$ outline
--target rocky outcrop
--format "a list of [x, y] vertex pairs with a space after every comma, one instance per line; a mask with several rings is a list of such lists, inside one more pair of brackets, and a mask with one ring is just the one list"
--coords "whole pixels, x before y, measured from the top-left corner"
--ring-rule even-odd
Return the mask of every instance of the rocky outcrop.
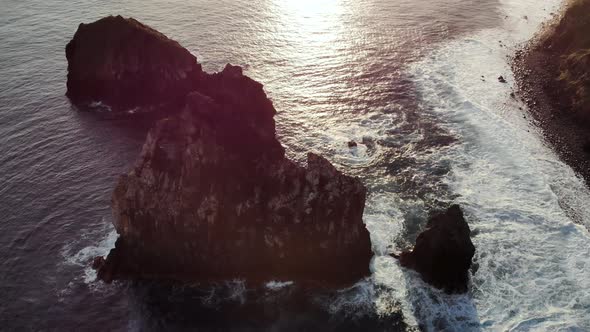
[[[104, 262], [98, 262], [99, 276], [106, 280], [131, 277], [160, 278], [187, 280], [213, 280], [238, 277], [256, 281], [275, 279], [306, 280], [334, 283], [350, 283], [368, 274], [372, 255], [369, 235], [362, 221], [366, 190], [359, 180], [344, 175], [323, 158], [309, 153], [307, 169], [287, 159], [274, 136], [273, 113], [252, 99], [245, 99], [252, 104], [237, 102], [249, 95], [246, 89], [236, 90], [235, 104], [227, 104], [197, 92], [191, 93], [187, 98], [185, 110], [179, 115], [160, 121], [150, 132], [134, 170], [119, 179], [112, 200], [116, 228], [120, 235], [116, 247]], [[238, 80], [249, 86], [257, 83], [237, 73], [227, 79], [227, 70], [220, 74], [219, 79]]]
[[168, 106], [173, 109], [182, 105], [183, 98], [198, 85], [203, 73], [196, 57], [177, 43], [151, 28], [131, 18], [109, 16], [89, 24], [80, 24], [73, 38], [66, 46], [66, 57], [68, 61], [67, 95], [75, 104], [84, 105], [94, 102], [101, 102], [111, 107], [112, 111], [124, 111], [136, 108], [146, 110]]
[[425, 230], [417, 237], [416, 244], [413, 250], [404, 252], [398, 257], [401, 265], [419, 272], [423, 279], [434, 286], [443, 289], [449, 293], [459, 293], [466, 292], [468, 288], [468, 272], [476, 249], [470, 239], [470, 229], [459, 206], [454, 204], [445, 212], [431, 217]]
[[241, 67], [228, 65], [219, 73], [207, 74], [187, 50], [158, 32], [134, 20], [118, 16], [105, 18], [90, 24], [81, 24], [73, 39], [66, 47], [68, 63], [68, 96], [76, 103], [104, 102], [116, 112], [136, 108], [148, 109], [164, 108], [167, 112], [158, 112], [156, 118], [161, 118], [150, 131], [134, 169], [119, 180], [112, 197], [114, 223], [120, 237], [107, 258], [99, 257], [92, 261], [100, 279], [155, 278], [196, 281], [242, 278], [252, 281], [277, 279], [300, 280], [340, 284], [353, 282], [368, 274], [372, 254], [369, 234], [362, 220], [366, 190], [358, 179], [344, 175], [322, 157], [309, 153], [306, 168], [286, 159], [284, 149], [276, 137], [274, 116], [276, 111], [259, 83], [243, 75]]

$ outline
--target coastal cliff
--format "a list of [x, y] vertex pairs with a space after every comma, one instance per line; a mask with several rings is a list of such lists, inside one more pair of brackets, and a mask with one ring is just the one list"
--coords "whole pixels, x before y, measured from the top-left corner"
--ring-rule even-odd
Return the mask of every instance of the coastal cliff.
[[590, 128], [590, 0], [573, 0], [553, 30], [547, 33], [542, 40], [542, 47], [554, 56], [557, 63], [558, 71], [557, 81], [562, 85], [562, 89], [566, 94], [564, 100], [569, 112], [573, 112], [575, 116], [583, 122], [586, 128]]
[[[115, 247], [106, 258], [99, 257], [93, 262], [99, 278], [108, 282], [115, 279], [163, 279], [187, 281], [213, 281], [240, 278], [250, 281], [287, 280], [317, 282], [323, 284], [350, 284], [368, 275], [372, 252], [369, 234], [362, 219], [367, 188], [358, 179], [345, 175], [320, 156], [309, 152], [306, 168], [286, 158], [284, 149], [276, 137], [274, 116], [276, 111], [260, 84], [244, 75], [241, 67], [228, 65], [219, 73], [209, 74], [202, 72], [194, 57], [175, 42], [134, 20], [110, 17], [81, 27], [67, 48], [69, 64], [68, 95], [74, 100], [97, 99], [119, 109], [132, 105], [155, 105], [168, 102], [169, 113], [156, 123], [150, 131], [134, 169], [119, 179], [112, 197], [114, 224], [119, 236]], [[118, 29], [133, 40], [147, 45], [143, 52], [137, 53], [143, 44], [122, 41], [119, 35], [110, 41], [109, 33]], [[84, 40], [87, 30], [106, 38], [104, 43], [97, 44]], [[86, 68], [76, 59], [83, 54], [92, 54], [93, 59]], [[126, 95], [131, 87], [137, 92]]]
[[513, 68], [517, 79], [520, 95], [543, 130], [547, 140], [551, 143], [562, 159], [566, 162], [590, 184], [590, 0], [573, 0], [566, 3], [563, 12], [534, 39], [514, 56]]

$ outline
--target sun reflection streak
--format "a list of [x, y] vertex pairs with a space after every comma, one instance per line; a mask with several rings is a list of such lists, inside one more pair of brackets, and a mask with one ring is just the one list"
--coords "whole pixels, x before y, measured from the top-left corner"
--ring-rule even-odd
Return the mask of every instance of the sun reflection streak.
[[301, 42], [324, 43], [337, 40], [339, 34], [343, 29], [341, 17], [345, 10], [344, 0], [293, 0], [285, 1], [277, 0], [276, 4], [283, 17], [282, 23], [286, 25], [285, 28], [292, 31], [295, 30], [298, 34], [298, 38]]
[[281, 1], [279, 0], [278, 2], [281, 6], [290, 11], [294, 14], [302, 16], [314, 16], [318, 14], [325, 14], [331, 12], [338, 8], [342, 6], [342, 0], [295, 0]]

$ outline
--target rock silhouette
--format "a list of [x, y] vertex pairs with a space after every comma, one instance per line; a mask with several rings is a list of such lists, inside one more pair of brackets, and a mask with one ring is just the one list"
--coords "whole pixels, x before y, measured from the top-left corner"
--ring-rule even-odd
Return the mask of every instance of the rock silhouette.
[[434, 286], [443, 289], [449, 293], [459, 293], [466, 292], [468, 288], [468, 272], [476, 249], [470, 239], [470, 229], [459, 206], [454, 204], [446, 211], [430, 218], [426, 229], [417, 237], [416, 244], [413, 250], [404, 252], [398, 257], [401, 265], [419, 272], [423, 279]]
[[[115, 247], [106, 258], [96, 258], [92, 264], [98, 271], [98, 277], [108, 282], [115, 279], [150, 278], [190, 281], [212, 281], [235, 278], [258, 282], [278, 279], [316, 282], [328, 284], [349, 284], [367, 275], [372, 254], [369, 234], [362, 220], [367, 188], [357, 179], [343, 174], [322, 157], [309, 152], [306, 168], [286, 158], [284, 149], [277, 139], [274, 118], [276, 111], [260, 84], [244, 75], [241, 67], [228, 65], [219, 73], [209, 74], [202, 72], [194, 57], [175, 42], [132, 19], [109, 17], [88, 25], [82, 25], [67, 48], [69, 64], [68, 95], [75, 101], [101, 100], [121, 110], [129, 106], [166, 104], [170, 111], [150, 130], [134, 169], [119, 179], [112, 197], [114, 221], [119, 237]], [[87, 66], [78, 60], [84, 55], [93, 55]]]
[[203, 74], [195, 56], [174, 41], [153, 29], [131, 18], [124, 18], [120, 16], [109, 16], [89, 24], [80, 24], [73, 38], [66, 46], [66, 57], [68, 61], [67, 95], [75, 104], [86, 105], [95, 102], [100, 102], [109, 106], [114, 111], [125, 111], [137, 108], [148, 110], [170, 106], [177, 107], [182, 106], [184, 96], [196, 87]]

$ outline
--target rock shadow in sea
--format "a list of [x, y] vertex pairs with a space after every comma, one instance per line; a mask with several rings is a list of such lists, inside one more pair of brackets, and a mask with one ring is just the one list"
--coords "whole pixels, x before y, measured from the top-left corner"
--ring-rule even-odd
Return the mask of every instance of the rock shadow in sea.
[[[477, 255], [473, 259], [469, 272], [470, 279], [468, 292], [463, 294], [448, 294], [443, 291], [432, 286], [423, 281], [419, 273], [410, 269], [400, 267], [403, 271], [404, 284], [408, 286], [407, 300], [412, 308], [412, 312], [420, 329], [424, 331], [464, 331], [477, 332], [482, 331], [482, 325], [476, 305], [473, 299], [473, 293], [477, 291], [472, 282], [473, 276], [478, 269]], [[471, 236], [472, 238], [478, 234], [474, 229]]]
[[178, 331], [192, 330], [207, 331], [383, 331], [406, 331], [407, 327], [403, 321], [401, 313], [394, 313], [384, 317], [377, 314], [373, 303], [357, 303], [335, 309], [332, 304], [338, 296], [347, 296], [346, 292], [353, 292], [352, 299], [358, 291], [354, 286], [346, 290], [330, 290], [304, 287], [292, 284], [271, 283], [264, 287], [248, 288], [243, 281], [230, 281], [208, 286], [200, 286], [148, 281], [129, 282], [128, 293], [130, 297], [131, 320], [136, 324], [133, 328], [143, 331], [173, 330]]

